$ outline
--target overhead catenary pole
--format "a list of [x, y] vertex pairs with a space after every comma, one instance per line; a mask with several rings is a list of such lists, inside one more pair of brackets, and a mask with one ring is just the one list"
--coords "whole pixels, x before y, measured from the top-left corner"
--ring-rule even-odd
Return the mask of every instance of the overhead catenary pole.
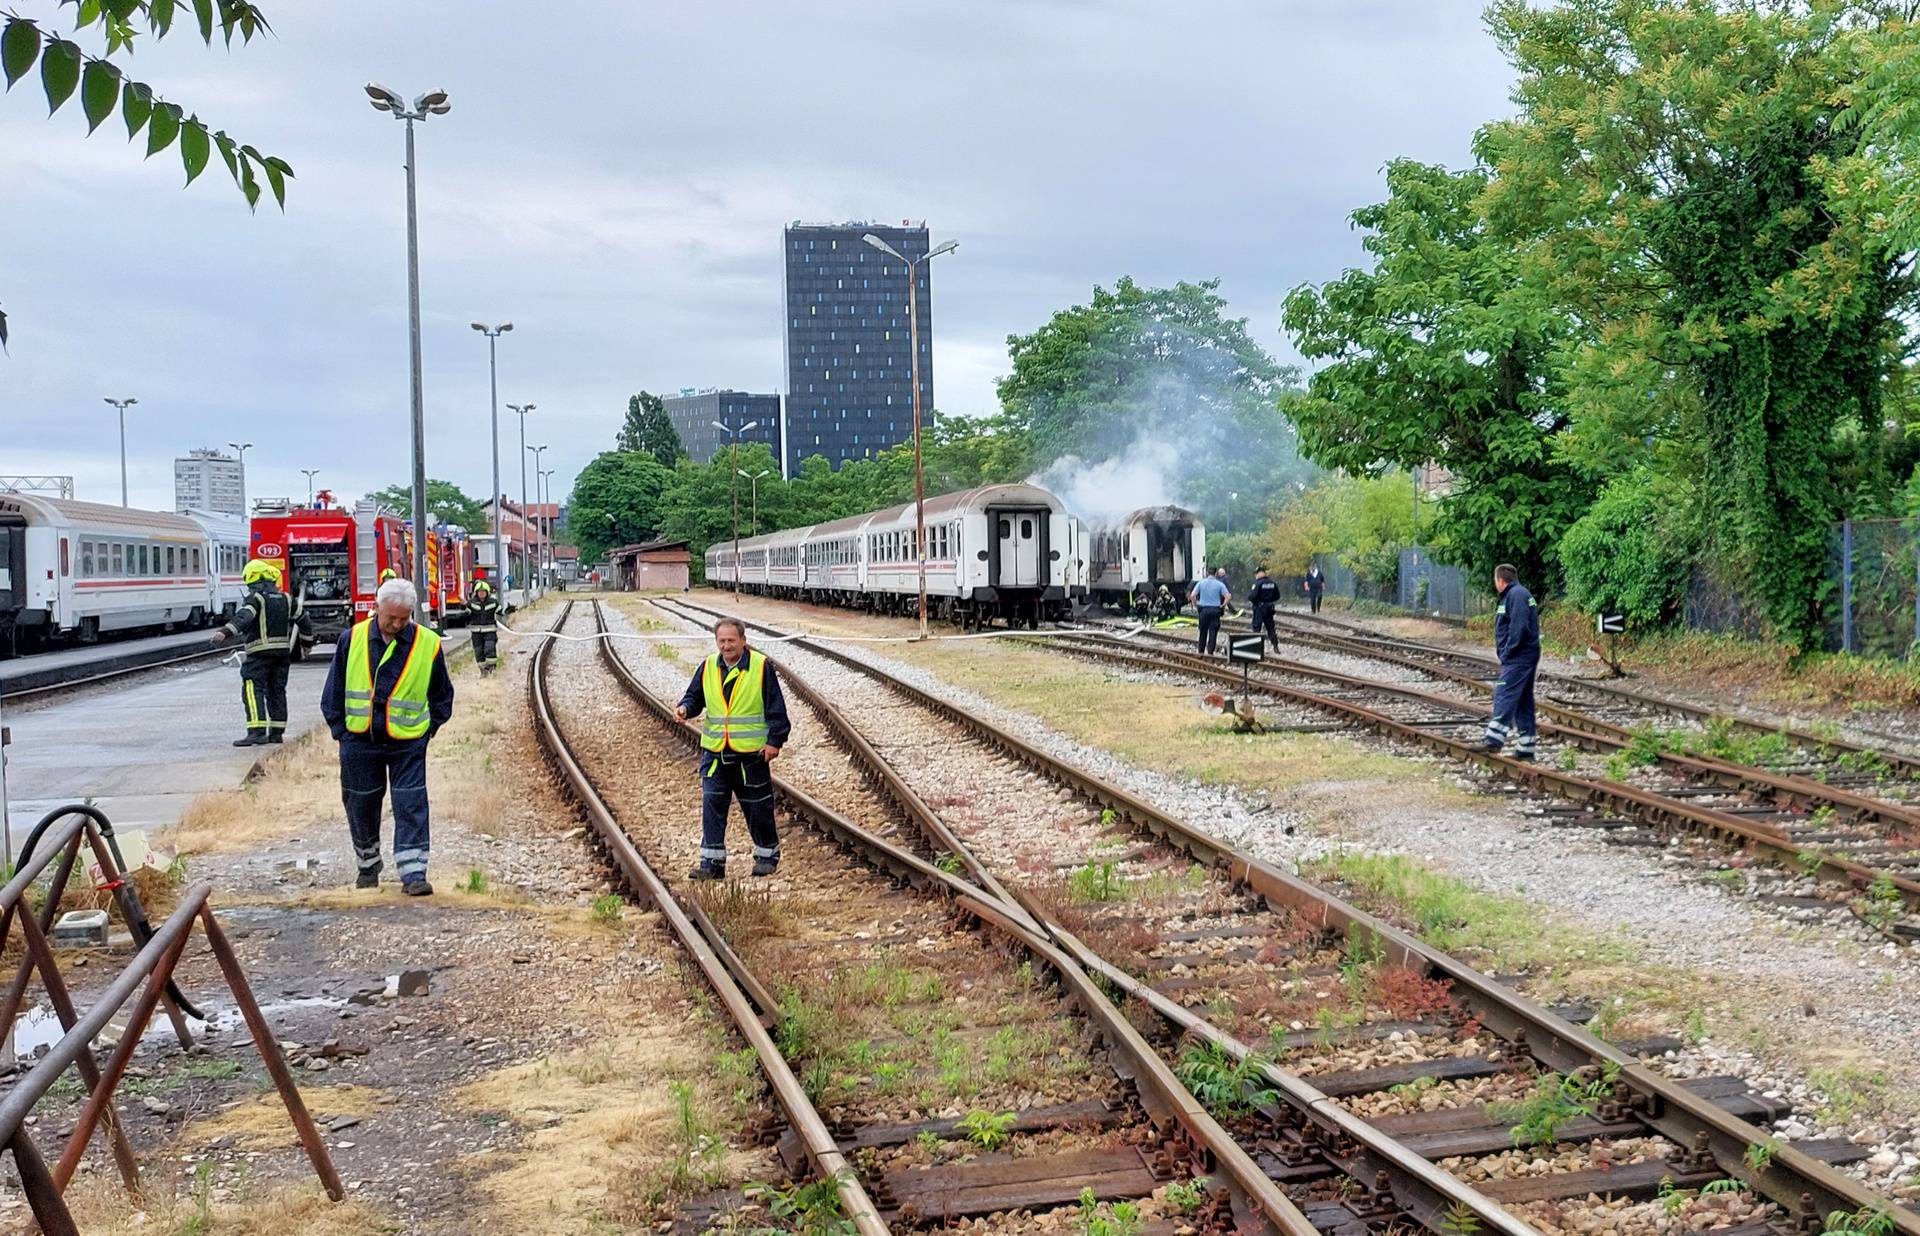
[[926, 545], [920, 368], [920, 349], [917, 314], [919, 267], [933, 258], [957, 248], [957, 241], [948, 241], [916, 259], [908, 259], [876, 234], [866, 233], [862, 238], [866, 243], [892, 256], [906, 267], [908, 278], [911, 359], [910, 372], [912, 391], [916, 531], [916, 556], [918, 580], [918, 611], [920, 638], [928, 637], [928, 608], [926, 586]]
[[552, 583], [557, 574], [557, 558], [554, 551], [554, 539], [557, 522], [557, 505], [553, 500], [552, 479], [557, 469], [546, 469], [540, 474], [544, 484], [544, 496], [539, 504], [544, 528], [543, 543], [547, 582]]
[[757, 536], [757, 482], [770, 474], [770, 470], [764, 469], [753, 473], [748, 473], [743, 470], [737, 470], [741, 476], [745, 476], [750, 481], [750, 536]]
[[120, 458], [121, 490], [121, 505], [125, 508], [129, 506], [127, 470], [125, 422], [125, 411], [127, 407], [137, 405], [139, 400], [131, 397], [120, 399], [106, 397], [103, 401], [115, 407], [118, 413]]
[[[522, 460], [523, 474], [523, 507], [521, 517], [523, 539], [527, 534], [528, 520], [532, 519], [532, 533], [535, 540], [541, 536], [541, 520], [533, 508], [529, 508], [524, 501], [525, 467], [524, 452], [530, 452], [534, 454], [535, 480], [534, 503], [536, 508], [540, 502], [538, 484], [543, 452], [550, 447], [546, 444], [524, 447]], [[540, 556], [535, 558], [536, 548], [532, 541], [527, 541], [529, 580], [539, 578], [540, 590], [544, 592], [545, 580], [539, 577], [540, 565], [545, 551], [538, 551]]]
[[487, 336], [489, 348], [490, 401], [490, 441], [492, 464], [491, 506], [493, 510], [494, 586], [500, 586], [506, 570], [502, 529], [502, 519], [499, 465], [497, 368], [496, 343], [499, 336], [514, 329], [510, 320], [489, 329], [484, 323], [472, 322], [471, 328]]

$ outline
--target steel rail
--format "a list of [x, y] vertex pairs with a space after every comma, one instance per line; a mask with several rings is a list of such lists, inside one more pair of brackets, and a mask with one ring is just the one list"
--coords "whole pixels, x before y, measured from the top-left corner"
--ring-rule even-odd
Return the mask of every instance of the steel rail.
[[[1905, 776], [1920, 778], [1920, 757], [1888, 748], [1867, 746], [1844, 738], [1721, 712], [1707, 707], [1608, 682], [1555, 673], [1541, 673], [1538, 680], [1543, 684], [1611, 696], [1640, 709], [1669, 712], [1701, 723], [1722, 720], [1741, 732], [1782, 736], [1808, 747], [1839, 754], [1877, 759]], [[1489, 693], [1491, 689], [1484, 677], [1436, 667], [1431, 658], [1462, 662], [1498, 673], [1496, 662], [1473, 653], [1378, 635], [1353, 625], [1296, 614], [1276, 615], [1283, 621], [1316, 621], [1350, 633], [1334, 635], [1291, 626], [1284, 629], [1338, 651], [1435, 673]], [[1570, 706], [1542, 702], [1540, 711], [1564, 713], [1572, 724], [1590, 726], [1599, 720]]]
[[[888, 1236], [889, 1231], [822, 1117], [808, 1097], [730, 969], [636, 848], [572, 754], [547, 695], [546, 680], [553, 639], [540, 640], [529, 669], [529, 695], [539, 741], [634, 892], [658, 908], [697, 965], [758, 1058], [775, 1096], [819, 1177], [833, 1181], [843, 1209], [861, 1236]], [[566, 623], [574, 602], [567, 601], [550, 630], [557, 633]]]
[[[1522, 784], [1580, 802], [1595, 803], [1660, 826], [1678, 826], [1703, 832], [1775, 862], [1798, 865], [1811, 875], [1862, 890], [1886, 880], [1909, 910], [1920, 910], [1920, 881], [1799, 845], [1783, 832], [1758, 826], [1734, 814], [1610, 780], [1593, 779], [1517, 759], [1407, 723], [1365, 705], [1264, 680], [1257, 685], [1261, 693], [1360, 722], [1383, 733], [1488, 768]], [[1191, 665], [1119, 647], [1080, 645], [1073, 652], [1138, 668], [1160, 671], [1171, 669], [1239, 686], [1241, 676], [1196, 659]], [[1406, 688], [1377, 684], [1303, 666], [1302, 671], [1335, 678], [1370, 690], [1432, 701], [1463, 710], [1463, 702]], [[1722, 776], [1722, 771], [1701, 765], [1703, 773]], [[1607, 741], [1594, 735], [1580, 735], [1593, 743]]]
[[[1456, 1230], [1462, 1213], [1473, 1216], [1479, 1231], [1509, 1236], [1539, 1236], [1538, 1231], [1474, 1188], [1434, 1166], [1432, 1162], [1343, 1108], [1304, 1079], [1263, 1059], [1257, 1065], [1291, 1110], [1329, 1134], [1346, 1137], [1362, 1148], [1361, 1170], [1351, 1173], [1369, 1188], [1377, 1174], [1386, 1172], [1395, 1204], [1433, 1231]], [[1219, 1045], [1240, 1060], [1257, 1054], [1253, 1048], [1097, 954], [1028, 893], [1015, 889], [1004, 895], [1053, 939], [1083, 969], [1142, 1002], [1180, 1034]], [[918, 824], [931, 843], [944, 847], [972, 870], [986, 871], [984, 865], [831, 702], [789, 666], [781, 665], [783, 686], [816, 708], [831, 735], [854, 755], [865, 771]]]
[[[1748, 1148], [1776, 1144], [1770, 1134], [1640, 1064], [1620, 1050], [1461, 961], [1434, 948], [1328, 892], [1193, 827], [1093, 773], [1059, 760], [987, 721], [859, 657], [802, 634], [792, 641], [871, 677], [924, 708], [952, 720], [992, 746], [1093, 801], [1114, 810], [1119, 819], [1183, 849], [1196, 860], [1222, 867], [1235, 882], [1317, 925], [1351, 935], [1359, 931], [1381, 943], [1391, 961], [1429, 976], [1445, 978], [1482, 1024], [1561, 1072], [1597, 1065], [1613, 1064], [1631, 1097], [1631, 1113], [1675, 1143], [1708, 1155], [1723, 1174], [1744, 1180], [1812, 1231], [1825, 1217], [1885, 1209], [1890, 1232], [1920, 1236], [1920, 1213], [1890, 1203], [1858, 1182], [1788, 1144], [1779, 1145], [1760, 1170], [1748, 1163]], [[749, 622], [763, 630], [789, 635], [764, 622]]]
[[[1316, 1228], [1186, 1088], [1148, 1042], [1078, 964], [1042, 933], [1028, 911], [1011, 899], [1003, 899], [882, 839], [775, 772], [771, 778], [776, 794], [795, 813], [825, 835], [914, 886], [946, 894], [962, 910], [1036, 956], [1055, 972], [1075, 1003], [1095, 1022], [1101, 1035], [1131, 1069], [1129, 1077], [1154, 1123], [1181, 1136], [1204, 1159], [1203, 1167], [1225, 1177], [1239, 1221], [1259, 1223], [1284, 1236], [1317, 1236]], [[676, 718], [671, 707], [644, 685], [606, 639], [599, 642], [602, 659], [631, 697], [691, 747], [697, 745], [699, 726]], [[605, 630], [597, 599], [593, 607]]]
[[[1656, 760], [1683, 773], [1734, 789], [1763, 793], [1784, 805], [1805, 806], [1828, 805], [1880, 823], [1920, 828], [1920, 809], [1903, 803], [1881, 800], [1794, 774], [1784, 774], [1716, 756], [1660, 750]], [[1380, 682], [1284, 658], [1264, 661], [1249, 670], [1254, 682], [1270, 682], [1264, 675], [1280, 672], [1314, 678], [1354, 689], [1382, 693], [1455, 710], [1477, 721], [1491, 716], [1491, 704], [1459, 699], [1404, 684]], [[1540, 728], [1543, 736], [1557, 736], [1592, 751], [1616, 751], [1633, 745], [1634, 731], [1573, 709], [1542, 704], [1539, 711], [1560, 721]], [[1231, 672], [1216, 661], [1181, 648], [1167, 646], [1163, 637], [1155, 636], [1152, 645], [1102, 632], [1095, 636], [1117, 648], [1145, 649], [1221, 681], [1235, 681]], [[1485, 683], [1406, 661], [1404, 667], [1486, 690]]]
[[230, 654], [232, 650], [225, 648], [200, 649], [164, 659], [125, 666], [15, 689], [0, 687], [0, 698], [10, 703], [88, 686], [133, 674], [162, 669], [189, 662]]

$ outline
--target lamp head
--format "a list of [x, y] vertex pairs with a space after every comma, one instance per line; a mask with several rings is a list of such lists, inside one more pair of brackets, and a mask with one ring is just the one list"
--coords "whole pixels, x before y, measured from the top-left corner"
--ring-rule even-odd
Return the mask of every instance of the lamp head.
[[874, 233], [867, 233], [862, 236], [863, 241], [873, 247], [888, 254], [898, 260], [904, 261], [906, 260], [900, 253], [884, 240]]
[[448, 93], [443, 89], [435, 89], [417, 97], [414, 102], [415, 110], [444, 115], [450, 108]]
[[500, 324], [496, 329], [500, 333], [505, 333], [513, 331], [513, 324], [509, 321]]
[[751, 421], [741, 427], [739, 433], [744, 433], [757, 427], [758, 423], [757, 421]]
[[710, 422], [711, 425], [725, 433], [733, 433], [726, 425], [719, 421], [715, 420]]
[[377, 83], [369, 82], [364, 88], [374, 109], [389, 113], [402, 107], [402, 100], [394, 91]]
[[946, 253], [953, 251], [957, 248], [957, 241], [949, 240], [934, 248], [926, 255], [927, 259]]

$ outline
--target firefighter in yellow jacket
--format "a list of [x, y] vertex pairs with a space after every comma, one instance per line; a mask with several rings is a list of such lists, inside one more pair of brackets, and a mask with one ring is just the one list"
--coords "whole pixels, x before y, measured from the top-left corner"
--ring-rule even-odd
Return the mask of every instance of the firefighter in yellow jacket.
[[232, 745], [242, 747], [283, 742], [288, 718], [287, 689], [291, 665], [298, 643], [312, 635], [300, 595], [290, 597], [281, 590], [282, 571], [275, 563], [257, 558], [247, 562], [242, 575], [247, 591], [227, 624], [212, 634], [211, 643], [220, 644], [231, 638], [242, 638], [242, 700], [247, 719], [247, 734]]

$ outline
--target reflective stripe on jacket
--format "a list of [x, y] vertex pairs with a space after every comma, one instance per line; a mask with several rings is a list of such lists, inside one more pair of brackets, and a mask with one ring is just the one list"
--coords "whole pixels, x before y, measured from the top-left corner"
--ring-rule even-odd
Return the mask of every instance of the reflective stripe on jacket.
[[[386, 703], [386, 733], [394, 739], [413, 739], [425, 736], [431, 725], [428, 696], [435, 661], [442, 643], [437, 633], [416, 624], [408, 657]], [[367, 733], [372, 729], [375, 709], [375, 669], [370, 658], [370, 629], [375, 619], [369, 618], [355, 625], [352, 632], [344, 682], [345, 729], [354, 733]], [[382, 652], [381, 667], [392, 656], [399, 643], [388, 639]]]
[[289, 655], [294, 646], [300, 610], [299, 602], [276, 590], [251, 590], [243, 599], [243, 603], [253, 614], [250, 639], [243, 647], [244, 653]]
[[708, 751], [753, 752], [765, 747], [769, 735], [764, 707], [763, 688], [766, 664], [762, 654], [749, 648], [744, 664], [726, 670], [717, 652], [707, 657], [703, 669], [704, 717], [701, 745]]

